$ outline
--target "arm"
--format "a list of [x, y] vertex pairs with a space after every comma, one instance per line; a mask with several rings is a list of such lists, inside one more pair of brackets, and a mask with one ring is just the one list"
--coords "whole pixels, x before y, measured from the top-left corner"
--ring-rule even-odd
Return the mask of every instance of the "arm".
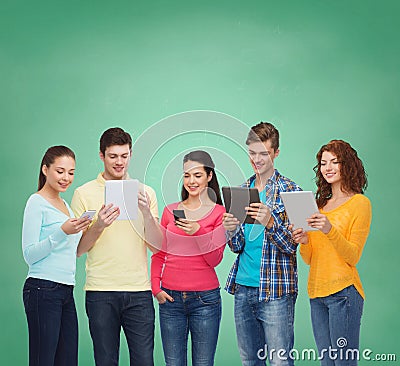
[[297, 249], [297, 243], [293, 239], [290, 231], [288, 227], [288, 221], [285, 210], [280, 212], [276, 212], [272, 211], [271, 216], [273, 219], [273, 223], [271, 229], [266, 229], [269, 237], [272, 243], [274, 243], [279, 250], [284, 253], [291, 255], [295, 253]]
[[153, 295], [155, 296], [162, 291], [160, 286], [161, 282], [161, 277], [163, 266], [165, 262], [165, 259], [166, 253], [162, 251], [159, 251], [151, 256], [151, 287]]
[[227, 234], [228, 237], [232, 235], [232, 237], [227, 241], [228, 245], [233, 253], [240, 253], [243, 251], [245, 244], [244, 231], [242, 226], [239, 226], [236, 231], [236, 232], [233, 233], [229, 232]]
[[161, 227], [158, 222], [158, 213], [157, 200], [154, 191], [150, 190], [147, 192], [138, 192], [138, 204], [143, 216], [144, 221], [145, 243], [149, 250], [155, 253], [162, 248], [163, 241], [164, 235]]
[[302, 228], [300, 228], [293, 230], [293, 224], [289, 225], [289, 229], [291, 232], [293, 240], [297, 243], [302, 244], [300, 247], [300, 253], [303, 259], [306, 264], [310, 265], [311, 261], [312, 253], [312, 243], [311, 239], [312, 237], [312, 233], [310, 236], [309, 232], [304, 232]]
[[245, 243], [244, 236], [243, 226], [240, 224], [239, 220], [229, 213], [223, 213], [222, 224], [225, 230], [226, 240], [232, 252], [236, 253], [240, 253], [243, 251]]
[[338, 220], [349, 220], [348, 227], [349, 234], [346, 237], [335, 227], [336, 223], [332, 224], [327, 217], [327, 216], [321, 213], [317, 213], [313, 215], [307, 220], [310, 226], [319, 229], [328, 239], [339, 255], [350, 265], [355, 266], [358, 262], [361, 256], [363, 248], [368, 237], [371, 219], [371, 206], [369, 200], [364, 197], [361, 202], [356, 203], [356, 207], [352, 206], [352, 211], [349, 211], [346, 215], [342, 215]]
[[22, 236], [22, 247], [24, 259], [29, 266], [41, 260], [49, 255], [55, 247], [67, 237], [67, 235], [61, 228], [61, 224], [53, 233], [43, 240], [39, 241], [43, 217], [43, 212], [39, 203], [32, 200], [28, 200], [24, 214]]
[[222, 224], [220, 219], [220, 226], [214, 227], [212, 231], [207, 233], [202, 228], [195, 234], [200, 236], [196, 240], [203, 257], [207, 264], [211, 267], [216, 267], [222, 260], [226, 242], [225, 230]]
[[357, 207], [357, 212], [354, 213], [355, 216], [352, 225], [348, 239], [341, 234], [334, 225], [331, 229], [326, 235], [340, 256], [350, 265], [355, 266], [358, 262], [360, 258], [366, 241], [368, 236], [372, 216], [370, 204], [368, 200], [362, 207]]
[[[211, 232], [205, 234], [205, 230], [201, 227], [196, 235], [204, 235], [204, 240], [197, 243], [202, 251], [204, 259], [209, 266], [213, 268], [217, 266], [222, 260], [225, 247], [227, 241], [225, 233], [225, 229], [222, 223], [224, 212], [220, 212], [215, 218], [213, 227]], [[204, 234], [201, 233], [204, 231]]]
[[[82, 236], [78, 245], [77, 254], [78, 257], [87, 252], [93, 247], [100, 236], [106, 227], [110, 226], [119, 215], [119, 209], [110, 204], [106, 206], [102, 205], [102, 206], [97, 215], [97, 219], [93, 222], [89, 228], [83, 232]], [[71, 203], [71, 207], [74, 213], [77, 217], [81, 216], [83, 212], [85, 212], [87, 208], [78, 190], [75, 190]]]
[[312, 242], [309, 237], [308, 244], [301, 244], [300, 247], [300, 254], [304, 262], [308, 265], [310, 265], [311, 261], [313, 248], [312, 246]]
[[213, 251], [203, 255], [204, 260], [206, 261], [209, 266], [213, 268], [217, 266], [222, 260], [223, 258], [223, 254], [225, 247], [226, 246], [221, 246], [221, 247]]

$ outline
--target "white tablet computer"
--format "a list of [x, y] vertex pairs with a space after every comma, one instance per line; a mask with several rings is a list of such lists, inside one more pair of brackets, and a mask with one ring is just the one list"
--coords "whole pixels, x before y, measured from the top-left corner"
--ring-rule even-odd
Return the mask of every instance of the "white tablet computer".
[[254, 219], [247, 215], [245, 208], [246, 207], [250, 206], [250, 203], [255, 203], [260, 202], [258, 190], [256, 188], [238, 187], [229, 187], [225, 186], [227, 187], [222, 187], [222, 190], [225, 207], [227, 212], [233, 214], [241, 223], [245, 223], [252, 224], [257, 223]]
[[111, 203], [115, 206], [119, 207], [120, 211], [120, 215], [118, 216], [117, 220], [136, 220], [138, 213], [138, 195], [139, 181], [134, 179], [128, 180], [106, 180], [105, 185], [105, 206]]
[[289, 219], [289, 221], [293, 226], [294, 229], [302, 228], [304, 232], [305, 231], [315, 231], [319, 229], [309, 227], [306, 219], [309, 218], [313, 213], [319, 212], [315, 199], [313, 192], [309, 191], [293, 191], [291, 192], [281, 192], [280, 195], [285, 207], [285, 209]]

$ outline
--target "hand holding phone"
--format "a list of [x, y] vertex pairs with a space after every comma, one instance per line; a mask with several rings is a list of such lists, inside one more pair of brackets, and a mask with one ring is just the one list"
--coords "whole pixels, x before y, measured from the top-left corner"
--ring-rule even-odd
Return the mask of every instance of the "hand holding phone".
[[175, 221], [179, 220], [180, 219], [184, 219], [186, 218], [184, 210], [174, 209], [173, 212], [174, 217]]

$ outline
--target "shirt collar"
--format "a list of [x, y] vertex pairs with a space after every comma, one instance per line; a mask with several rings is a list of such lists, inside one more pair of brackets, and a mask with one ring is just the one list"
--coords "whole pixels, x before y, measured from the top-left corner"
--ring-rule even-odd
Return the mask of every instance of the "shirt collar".
[[[105, 185], [106, 180], [105, 180], [103, 176], [103, 172], [99, 173], [96, 180], [98, 180], [96, 181], [102, 185]], [[131, 179], [128, 173], [127, 172], [125, 180], [126, 179], [127, 180]]]
[[[274, 169], [274, 173], [267, 181], [266, 185], [271, 185], [271, 186], [276, 184], [278, 180], [280, 173], [276, 170], [278, 169]], [[246, 183], [247, 187], [248, 185], [249, 187], [256, 178], [256, 174], [254, 174], [254, 175], [250, 177]]]

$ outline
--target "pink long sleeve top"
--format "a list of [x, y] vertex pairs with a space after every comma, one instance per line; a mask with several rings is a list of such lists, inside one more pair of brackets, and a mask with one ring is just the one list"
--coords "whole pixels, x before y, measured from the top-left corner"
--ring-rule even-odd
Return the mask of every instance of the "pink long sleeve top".
[[222, 225], [222, 217], [225, 212], [225, 208], [217, 203], [212, 210], [204, 217], [196, 222], [201, 226], [193, 235], [189, 235], [175, 225], [173, 210], [178, 208], [179, 202], [167, 206], [163, 212], [161, 220], [161, 226], [165, 229], [164, 236], [163, 250], [160, 251], [152, 256], [151, 267], [151, 278], [152, 292], [155, 297], [161, 290], [161, 285], [165, 288], [178, 291], [204, 291], [214, 289], [219, 287], [219, 282], [214, 268], [221, 262], [226, 241], [225, 235], [225, 231]]

